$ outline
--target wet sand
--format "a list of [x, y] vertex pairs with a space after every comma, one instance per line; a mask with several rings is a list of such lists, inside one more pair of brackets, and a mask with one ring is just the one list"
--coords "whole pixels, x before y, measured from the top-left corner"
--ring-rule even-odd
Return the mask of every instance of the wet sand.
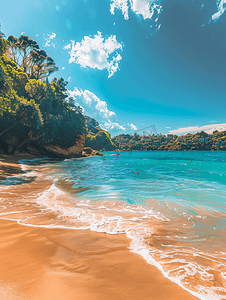
[[8, 220], [0, 220], [0, 292], [6, 300], [23, 299], [29, 300], [36, 299], [60, 299], [100, 300], [111, 299], [146, 299], [189, 300], [197, 299], [175, 284], [166, 279], [157, 268], [147, 264], [143, 258], [128, 251], [129, 241], [124, 235], [109, 235], [92, 232], [88, 230], [58, 229], [52, 229], [24, 226]]
[[[177, 285], [165, 278], [158, 269], [150, 265], [140, 256], [129, 251], [130, 240], [124, 234], [114, 235], [93, 232], [89, 230], [63, 229], [34, 227], [21, 225], [14, 221], [0, 219], [0, 291], [1, 299], [10, 300], [18, 299], [27, 300], [59, 300], [63, 299], [74, 300], [116, 300], [124, 299], [136, 300], [140, 299], [163, 300], [188, 300], [197, 299]], [[20, 172], [20, 167], [14, 162], [5, 161], [3, 166], [14, 168], [12, 174], [16, 173], [15, 168]]]
[[7, 176], [11, 176], [15, 175], [22, 174], [24, 173], [20, 166], [20, 164], [18, 164], [18, 161], [22, 159], [31, 159], [36, 158], [35, 156], [31, 155], [19, 155], [15, 156], [11, 155], [0, 155], [0, 181], [5, 179]]

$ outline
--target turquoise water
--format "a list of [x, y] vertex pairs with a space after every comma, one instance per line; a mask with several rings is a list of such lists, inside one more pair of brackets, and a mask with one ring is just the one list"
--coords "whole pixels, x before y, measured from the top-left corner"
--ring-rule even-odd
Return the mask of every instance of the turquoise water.
[[67, 160], [61, 163], [63, 167], [62, 177], [69, 180], [74, 183], [74, 187], [87, 187], [90, 189], [79, 196], [95, 200], [106, 199], [110, 200], [114, 199], [126, 202], [131, 204], [146, 205], [146, 201], [149, 197], [159, 201], [168, 201], [188, 207], [201, 206], [206, 210], [226, 213], [226, 152], [220, 152], [144, 152], [136, 151], [138, 152], [122, 152], [118, 155], [113, 155], [116, 153], [105, 153], [106, 157], [92, 157], [84, 160]]
[[[59, 176], [73, 183], [73, 189], [80, 188], [79, 198], [84, 200], [88, 199], [94, 202], [102, 202], [102, 208], [110, 210], [106, 203], [125, 203], [118, 211], [128, 208], [129, 212], [133, 211], [138, 227], [141, 226], [143, 220], [145, 230], [138, 230], [130, 236], [132, 240], [136, 240], [135, 245], [132, 249], [143, 256], [149, 262], [156, 265], [161, 269], [165, 276], [178, 283], [202, 299], [226, 299], [226, 240], [225, 235], [226, 231], [226, 153], [205, 151], [195, 152], [138, 152], [105, 153], [107, 157], [92, 157], [87, 159], [73, 160], [67, 160], [61, 163], [63, 170]], [[135, 208], [144, 209], [145, 213], [134, 213]], [[153, 215], [160, 219], [159, 224], [152, 222]], [[100, 230], [99, 227], [104, 227], [103, 223], [99, 224], [92, 230]], [[151, 211], [152, 216], [147, 217], [147, 211]], [[131, 231], [137, 230], [131, 224]], [[147, 252], [142, 248], [146, 244]], [[121, 228], [118, 223], [116, 228]], [[150, 231], [155, 228], [154, 233]], [[105, 220], [104, 224], [109, 222]]]
[[158, 267], [165, 276], [178, 284], [200, 299], [226, 299], [226, 152], [197, 151], [187, 152], [137, 151], [133, 152], [106, 152], [104, 157], [93, 157], [77, 159], [69, 159], [62, 161], [48, 159], [27, 161], [20, 161], [26, 174], [9, 178], [1, 183], [2, 190], [10, 191], [14, 198], [16, 194], [39, 181], [46, 188], [41, 192], [27, 191], [26, 195], [17, 200], [17, 207], [10, 199], [9, 194], [2, 198], [2, 210], [0, 216], [17, 220], [21, 223], [36, 226], [57, 227], [68, 227], [85, 229], [112, 234], [126, 234], [131, 241], [130, 250], [142, 256], [149, 263]]

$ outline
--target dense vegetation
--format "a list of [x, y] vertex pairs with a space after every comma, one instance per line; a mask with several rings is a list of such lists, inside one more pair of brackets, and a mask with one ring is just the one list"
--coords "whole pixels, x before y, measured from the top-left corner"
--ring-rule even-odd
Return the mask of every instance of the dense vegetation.
[[[69, 147], [73, 145], [77, 136], [86, 132], [83, 114], [81, 108], [75, 106], [73, 101], [67, 96], [66, 81], [62, 78], [53, 78], [51, 82], [48, 81], [48, 76], [57, 70], [55, 63], [52, 58], [48, 56], [44, 50], [40, 50], [38, 44], [27, 36], [23, 35], [18, 38], [10, 36], [6, 40], [0, 29], [0, 151], [3, 153], [13, 153], [20, 148], [25, 148], [28, 142], [41, 140], [42, 144], [49, 143], [61, 145], [64, 147]], [[12, 137], [17, 140], [13, 147], [9, 147], [9, 142]]]
[[87, 134], [85, 143], [85, 147], [90, 147], [95, 150], [108, 151], [114, 150], [116, 149], [116, 145], [115, 145], [110, 137], [109, 133], [101, 128], [98, 122], [94, 119], [87, 116], [85, 116], [85, 122], [87, 129]]
[[193, 134], [188, 133], [182, 136], [172, 135], [174, 134], [162, 135], [148, 135], [140, 136], [135, 133], [134, 135], [124, 134], [119, 135], [114, 137], [112, 140], [116, 145], [117, 149], [126, 151], [137, 150], [149, 150], [147, 151], [156, 150], [167, 150], [171, 151], [180, 150], [226, 150], [226, 131], [219, 132], [215, 131], [211, 134], [210, 135], [203, 131]]

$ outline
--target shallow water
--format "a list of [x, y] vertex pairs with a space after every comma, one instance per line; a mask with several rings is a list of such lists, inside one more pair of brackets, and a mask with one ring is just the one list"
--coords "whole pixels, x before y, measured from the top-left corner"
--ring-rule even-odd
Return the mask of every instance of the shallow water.
[[36, 226], [81, 228], [113, 234], [125, 233], [131, 240], [130, 250], [143, 256], [147, 262], [158, 267], [166, 277], [182, 286], [201, 299], [226, 299], [226, 204], [226, 153], [205, 151], [195, 152], [136, 152], [107, 153], [105, 157], [92, 157], [84, 159], [74, 159], [59, 161], [49, 159], [43, 160], [21, 161], [25, 174], [9, 178], [1, 183], [0, 217], [13, 219], [23, 224]]

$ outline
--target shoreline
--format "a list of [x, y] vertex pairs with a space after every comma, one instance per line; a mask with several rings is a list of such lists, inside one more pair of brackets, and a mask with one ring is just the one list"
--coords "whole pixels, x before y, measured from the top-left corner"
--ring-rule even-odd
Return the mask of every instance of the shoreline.
[[[92, 299], [97, 300], [114, 299], [128, 299], [175, 300], [179, 299], [190, 300], [198, 299], [178, 285], [165, 278], [159, 269], [149, 264], [140, 255], [133, 253], [129, 250], [130, 241], [124, 234], [114, 235], [94, 232], [90, 230], [58, 228], [48, 228], [23, 225], [11, 220], [0, 219], [0, 291], [6, 300], [29, 299], [58, 299], [77, 299], [81, 300]], [[5, 173], [5, 177], [23, 173], [18, 161], [19, 159], [32, 157], [17, 156], [12, 158], [8, 156], [3, 163], [0, 156], [0, 167], [8, 168], [8, 173]]]
[[22, 169], [20, 164], [18, 162], [19, 160], [24, 159], [33, 159], [38, 157], [31, 155], [5, 155], [1, 154], [0, 157], [0, 181], [5, 180], [7, 177], [25, 173]]

